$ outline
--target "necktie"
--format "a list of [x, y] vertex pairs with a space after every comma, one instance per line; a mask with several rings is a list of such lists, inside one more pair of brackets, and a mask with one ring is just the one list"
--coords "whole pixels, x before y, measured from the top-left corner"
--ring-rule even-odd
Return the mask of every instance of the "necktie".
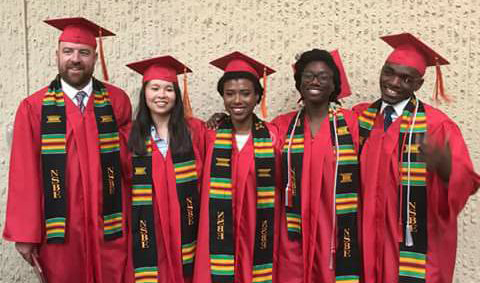
[[395, 112], [393, 106], [389, 105], [384, 108], [384, 129], [385, 133], [387, 131], [389, 126], [391, 125], [393, 120], [392, 118], [392, 114]]
[[79, 110], [80, 108], [81, 113], [83, 113], [85, 108], [84, 99], [87, 95], [84, 91], [80, 91], [75, 95], [74, 99], [75, 98], [78, 104]]

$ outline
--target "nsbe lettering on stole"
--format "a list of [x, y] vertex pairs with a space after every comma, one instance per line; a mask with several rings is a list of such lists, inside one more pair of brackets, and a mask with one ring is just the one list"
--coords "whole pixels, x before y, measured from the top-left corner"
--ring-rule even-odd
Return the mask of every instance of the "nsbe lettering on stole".
[[220, 240], [224, 240], [225, 234], [224, 226], [225, 224], [225, 218], [224, 220], [225, 214], [224, 216], [224, 211], [218, 211], [217, 214], [217, 239]]
[[260, 229], [261, 234], [260, 239], [260, 249], [265, 250], [263, 249], [267, 249], [268, 245], [268, 220], [263, 220], [261, 226], [261, 231]]
[[344, 248], [343, 255], [344, 258], [350, 258], [351, 256], [351, 237], [350, 228], [344, 228], [343, 235], [343, 244]]
[[60, 184], [59, 173], [58, 169], [52, 169], [51, 171], [50, 169], [51, 182], [53, 197], [55, 199], [59, 199], [62, 197], [61, 194], [61, 188]]
[[106, 168], [107, 172], [108, 178], [109, 194], [112, 195], [114, 194], [115, 188], [115, 179], [114, 168], [112, 167], [108, 167]]
[[140, 220], [139, 223], [140, 231], [140, 235], [141, 245], [142, 249], [146, 249], [149, 248], [149, 238], [148, 233], [147, 224], [146, 220]]
[[409, 216], [408, 223], [411, 228], [411, 231], [416, 233], [418, 230], [417, 218], [416, 207], [416, 203], [414, 202], [409, 202]]
[[192, 226], [194, 223], [194, 209], [193, 202], [191, 197], [187, 197], [186, 199], [186, 203], [187, 221], [189, 226]]

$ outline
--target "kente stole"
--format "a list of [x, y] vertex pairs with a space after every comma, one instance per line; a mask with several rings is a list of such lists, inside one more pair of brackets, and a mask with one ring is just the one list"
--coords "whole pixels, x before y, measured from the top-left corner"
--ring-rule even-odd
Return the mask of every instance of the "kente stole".
[[[359, 167], [357, 153], [354, 146], [352, 137], [350, 133], [342, 111], [331, 106], [328, 112], [332, 146], [332, 151], [336, 157], [336, 175], [334, 187], [335, 203], [335, 225], [332, 229], [336, 236], [332, 236], [332, 255], [335, 251], [335, 268], [336, 282], [359, 282], [361, 271], [361, 258], [359, 250], [357, 217], [359, 182]], [[282, 176], [283, 184], [286, 189], [286, 210], [288, 237], [292, 240], [300, 240], [302, 236], [301, 205], [302, 175], [304, 147], [304, 122], [305, 116], [302, 108], [291, 121], [286, 136], [282, 156], [282, 166], [283, 172]]]
[[[67, 224], [67, 205], [66, 168], [67, 154], [66, 131], [67, 118], [65, 110], [65, 95], [61, 88], [59, 75], [49, 86], [48, 90], [43, 99], [41, 127], [41, 153], [43, 177], [45, 221], [47, 243], [64, 243]], [[93, 77], [94, 110], [98, 132], [98, 142], [102, 169], [103, 189], [103, 228], [105, 240], [113, 240], [122, 236], [122, 195], [121, 180], [120, 149], [119, 136], [116, 121], [110, 101], [109, 95], [104, 85]], [[78, 154], [87, 154], [85, 151]]]
[[[211, 164], [209, 195], [210, 262], [212, 283], [233, 283], [235, 271], [235, 251], [233, 229], [232, 195], [233, 191], [232, 184], [232, 165], [231, 161], [232, 153], [233, 126], [229, 116], [216, 132], [216, 136]], [[253, 282], [272, 283], [274, 213], [275, 199], [274, 150], [271, 137], [265, 123], [253, 115], [252, 133], [254, 148], [257, 193], [256, 210], [256, 224], [253, 265]]]
[[[427, 174], [426, 162], [420, 156], [419, 148], [425, 137], [427, 126], [424, 104], [413, 96], [406, 106], [401, 117], [401, 121], [398, 144], [399, 152], [398, 156], [401, 181], [399, 185], [399, 230], [401, 234], [399, 261], [399, 283], [418, 283], [425, 282], [426, 269], [427, 239], [427, 188], [426, 184]], [[377, 115], [379, 113], [382, 101], [378, 100], [363, 111], [359, 118], [361, 145], [361, 150], [369, 137]]]
[[[132, 185], [132, 210], [133, 260], [135, 272], [135, 283], [141, 283], [147, 282], [152, 283], [158, 282], [157, 254], [153, 203], [154, 195], [152, 173], [152, 153], [153, 149], [151, 136], [146, 139], [146, 155], [134, 155], [132, 159], [133, 168]], [[196, 239], [198, 227], [199, 206], [198, 179], [196, 168], [195, 156], [192, 148], [187, 154], [172, 154], [172, 160], [175, 173], [177, 194], [180, 207], [181, 239], [181, 252], [184, 276], [191, 276], [193, 273], [193, 266], [196, 247]], [[166, 192], [157, 191], [154, 193], [165, 195]]]

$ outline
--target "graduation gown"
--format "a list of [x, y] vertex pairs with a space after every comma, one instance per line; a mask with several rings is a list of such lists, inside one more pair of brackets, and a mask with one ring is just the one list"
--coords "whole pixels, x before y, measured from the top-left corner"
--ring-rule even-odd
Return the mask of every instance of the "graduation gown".
[[[238, 150], [235, 139], [233, 137], [232, 155], [231, 159], [232, 171], [232, 201], [234, 241], [235, 253], [235, 283], [248, 283], [252, 282], [252, 277], [256, 221], [256, 179], [253, 140], [251, 133], [248, 140], [242, 149]], [[194, 277], [193, 283], [211, 283], [210, 263], [209, 226], [209, 187], [211, 167], [211, 162], [216, 132], [210, 129], [207, 133], [207, 151], [204, 168], [201, 201], [200, 223], [198, 237], [197, 255], [195, 260]], [[271, 124], [265, 123], [269, 131], [275, 150], [275, 174], [278, 174], [280, 163], [280, 158], [278, 150], [278, 136], [276, 128]], [[279, 201], [279, 192], [277, 189], [275, 201], [275, 218], [274, 231], [277, 231], [278, 223], [277, 212]], [[276, 262], [275, 258], [277, 241], [274, 242], [274, 249], [273, 270], [275, 270]]]
[[[335, 262], [330, 269], [330, 261], [335, 259], [335, 255], [331, 260], [331, 237], [333, 226], [334, 208], [333, 210], [335, 171], [336, 158], [332, 148], [331, 135], [328, 115], [323, 121], [320, 128], [316, 134], [312, 137], [309, 119], [305, 115], [304, 151], [301, 195], [302, 240], [292, 241], [288, 238], [284, 199], [282, 199], [279, 233], [280, 237], [278, 256], [277, 278], [281, 278], [281, 283], [309, 283], [320, 282], [331, 283], [335, 282]], [[347, 125], [352, 136], [355, 147], [358, 151], [358, 127], [356, 115], [351, 111], [342, 109]], [[276, 117], [272, 122], [278, 127], [280, 136], [284, 139], [291, 121], [295, 119], [296, 111]]]
[[[158, 149], [155, 143], [152, 143], [153, 147], [152, 158], [152, 176], [154, 196], [154, 200], [153, 204], [154, 214], [157, 255], [158, 279], [158, 283], [173, 283], [192, 282], [190, 277], [184, 278], [181, 251], [181, 227], [180, 204], [178, 200], [174, 167], [172, 160], [171, 150], [169, 149], [165, 158]], [[196, 169], [199, 180], [198, 185], [198, 189], [200, 193], [205, 149], [205, 133], [206, 129], [203, 122], [195, 118], [191, 118], [187, 120], [190, 130], [196, 165]], [[130, 244], [129, 252], [128, 279], [124, 282], [134, 282], [133, 253], [131, 233], [129, 239]]]
[[6, 218], [3, 236], [6, 241], [32, 243], [39, 244], [39, 259], [49, 283], [61, 282], [96, 283], [123, 283], [125, 265], [127, 261], [127, 223], [129, 208], [128, 204], [130, 198], [127, 193], [129, 173], [127, 141], [127, 133], [131, 118], [131, 107], [129, 99], [125, 92], [114, 86], [104, 83], [109, 93], [120, 136], [120, 152], [122, 168], [123, 236], [111, 241], [103, 241], [103, 211], [102, 178], [98, 134], [93, 104], [94, 94], [90, 95], [83, 115], [69, 97], [65, 94], [65, 111], [67, 119], [66, 132], [67, 152], [66, 173], [67, 215], [65, 244], [46, 244], [44, 217], [44, 192], [42, 180], [41, 157], [41, 124], [42, 102], [47, 86], [22, 101], [16, 113], [10, 163], [8, 196]]
[[[399, 169], [398, 152], [399, 134], [401, 119], [397, 118], [384, 133], [384, 116], [379, 112], [361, 155], [361, 169], [363, 208], [363, 260], [365, 267], [366, 282], [398, 282], [399, 266], [399, 245], [398, 238], [401, 232], [398, 228], [398, 197]], [[452, 168], [449, 183], [444, 183], [436, 173], [427, 172], [427, 230], [428, 240], [426, 274], [426, 283], [439, 283], [452, 282], [455, 261], [457, 240], [457, 216], [464, 206], [469, 196], [475, 192], [479, 185], [478, 175], [475, 174], [466, 146], [459, 128], [455, 123], [439, 110], [424, 103], [427, 120], [427, 130], [426, 137], [429, 143], [444, 146], [447, 139], [450, 144], [452, 159]], [[368, 108], [369, 104], [359, 104], [353, 108], [358, 114]]]

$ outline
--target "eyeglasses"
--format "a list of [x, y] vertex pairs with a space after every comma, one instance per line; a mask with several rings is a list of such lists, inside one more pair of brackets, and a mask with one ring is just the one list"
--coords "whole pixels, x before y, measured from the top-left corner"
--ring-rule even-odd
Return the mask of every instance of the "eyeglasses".
[[317, 74], [310, 72], [303, 72], [301, 78], [306, 82], [310, 82], [314, 80], [315, 77], [319, 82], [324, 82], [329, 80], [332, 79], [333, 76], [329, 74], [324, 72], [316, 73]]

